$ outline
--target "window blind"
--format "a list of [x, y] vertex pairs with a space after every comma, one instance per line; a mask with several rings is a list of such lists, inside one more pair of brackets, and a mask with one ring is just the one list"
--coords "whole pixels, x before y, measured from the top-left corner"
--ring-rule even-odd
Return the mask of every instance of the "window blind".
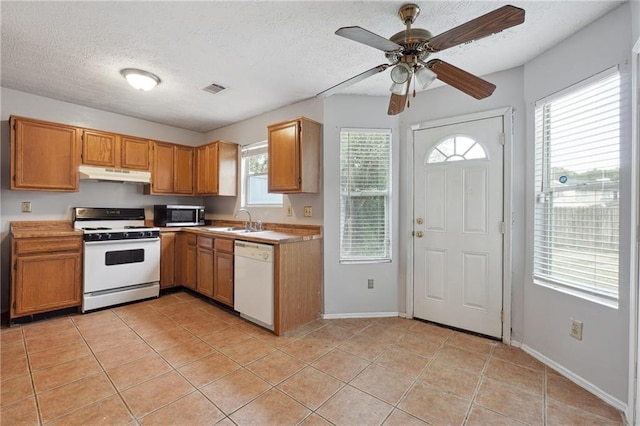
[[391, 261], [390, 228], [391, 150], [391, 131], [387, 129], [383, 130], [365, 129], [342, 129], [340, 141], [340, 262], [377, 261]]
[[543, 284], [568, 287], [574, 290], [617, 300], [619, 273], [619, 202], [620, 140], [620, 77], [616, 68], [597, 75], [583, 83], [537, 103], [535, 110], [535, 182], [536, 190], [534, 232], [534, 281]]

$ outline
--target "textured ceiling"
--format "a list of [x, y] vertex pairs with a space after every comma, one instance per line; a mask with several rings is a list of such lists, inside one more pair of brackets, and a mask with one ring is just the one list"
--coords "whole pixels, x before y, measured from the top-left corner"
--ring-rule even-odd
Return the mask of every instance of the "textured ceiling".
[[[333, 34], [338, 27], [358, 25], [387, 38], [405, 27], [395, 13], [405, 1], [311, 1], [123, 2], [23, 2], [1, 1], [1, 86], [200, 132], [206, 132], [308, 98], [354, 75], [387, 61], [382, 52]], [[483, 75], [521, 65], [619, 5], [622, 1], [417, 1], [422, 11], [413, 27], [426, 28], [435, 35], [506, 4], [526, 9], [525, 23], [483, 40], [452, 48], [434, 55], [472, 73]], [[128, 67], [145, 69], [158, 75], [163, 82], [151, 92], [137, 92], [120, 76], [120, 70]], [[387, 95], [390, 84], [388, 71], [345, 89], [344, 93]], [[214, 95], [201, 90], [213, 82], [228, 89]]]

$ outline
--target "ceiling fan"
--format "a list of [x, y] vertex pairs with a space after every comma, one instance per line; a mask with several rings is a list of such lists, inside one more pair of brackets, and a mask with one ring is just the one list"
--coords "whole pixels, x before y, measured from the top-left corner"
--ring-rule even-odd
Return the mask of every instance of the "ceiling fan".
[[337, 30], [335, 34], [383, 51], [389, 63], [382, 64], [344, 81], [316, 95], [326, 97], [391, 67], [392, 91], [388, 111], [388, 115], [395, 115], [403, 111], [408, 97], [410, 83], [414, 80], [414, 97], [416, 83], [423, 89], [437, 79], [477, 99], [481, 99], [490, 96], [495, 89], [495, 85], [439, 59], [425, 61], [430, 54], [491, 35], [524, 22], [525, 10], [507, 5], [467, 22], [436, 36], [424, 29], [412, 28], [413, 23], [420, 13], [420, 7], [415, 4], [404, 4], [397, 13], [406, 26], [405, 30], [399, 32], [387, 39], [358, 26], [344, 27]]

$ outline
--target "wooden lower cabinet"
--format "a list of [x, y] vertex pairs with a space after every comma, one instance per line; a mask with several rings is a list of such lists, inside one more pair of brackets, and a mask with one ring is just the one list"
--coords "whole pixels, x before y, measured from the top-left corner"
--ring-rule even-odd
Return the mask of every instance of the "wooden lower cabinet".
[[197, 284], [196, 291], [201, 294], [211, 297], [214, 297], [214, 250], [213, 245], [214, 237], [197, 236]]
[[232, 307], [234, 306], [234, 256], [233, 254], [234, 240], [217, 238], [215, 240], [214, 265], [214, 290], [213, 298], [218, 301]]
[[173, 287], [177, 285], [176, 278], [176, 232], [163, 232], [160, 236], [161, 244], [160, 267], [160, 288], [163, 289]]
[[177, 254], [175, 259], [176, 261], [176, 268], [177, 284], [182, 285], [193, 290], [196, 290], [197, 283], [196, 278], [197, 265], [196, 258], [196, 235], [182, 232], [177, 234], [176, 243]]
[[11, 300], [10, 319], [81, 305], [82, 279], [82, 236], [75, 237], [55, 237], [12, 239], [12, 261], [13, 267], [11, 284]]
[[[161, 269], [161, 288], [181, 285], [233, 308], [234, 274], [233, 239], [219, 238], [210, 237], [205, 235], [197, 235], [186, 232], [163, 232], [161, 236], [162, 244]], [[167, 262], [171, 263], [171, 238], [175, 239], [174, 263], [165, 266]], [[175, 265], [175, 279], [172, 284], [168, 284], [172, 266]]]
[[305, 241], [274, 245], [274, 334], [279, 335], [319, 318], [321, 313], [322, 305], [322, 239], [315, 239]]

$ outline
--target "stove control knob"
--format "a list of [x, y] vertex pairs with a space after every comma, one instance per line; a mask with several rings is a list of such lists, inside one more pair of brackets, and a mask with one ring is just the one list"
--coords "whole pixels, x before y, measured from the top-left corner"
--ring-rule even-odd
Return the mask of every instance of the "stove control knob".
[[129, 238], [129, 234], [128, 232], [124, 232], [123, 234], [123, 238]]
[[93, 235], [94, 239], [99, 240], [103, 239], [102, 238], [102, 234], [95, 234]]
[[112, 238], [112, 234], [109, 233], [105, 234], [106, 238], [106, 239], [110, 239]]
[[145, 232], [139, 232], [138, 234], [140, 238], [141, 236], [141, 238], [145, 236]]
[[146, 236], [151, 237], [153, 236], [153, 232], [151, 231], [147, 231], [146, 234]]

